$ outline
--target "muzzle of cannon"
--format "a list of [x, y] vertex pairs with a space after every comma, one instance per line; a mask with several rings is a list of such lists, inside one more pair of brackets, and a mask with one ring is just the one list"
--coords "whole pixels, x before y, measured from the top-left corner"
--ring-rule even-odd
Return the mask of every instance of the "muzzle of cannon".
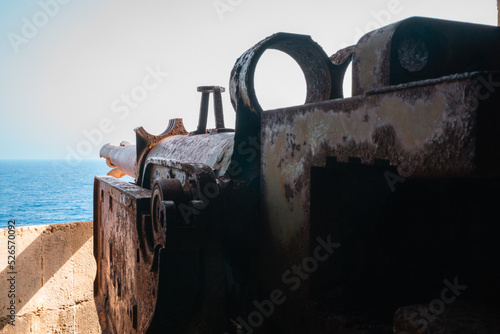
[[[97, 264], [94, 294], [103, 333], [316, 333], [415, 333], [438, 328], [446, 333], [459, 333], [463, 325], [458, 319], [466, 314], [480, 332], [500, 332], [500, 323], [495, 302], [500, 295], [497, 283], [500, 278], [499, 208], [500, 190], [500, 28], [415, 17], [369, 32], [354, 46], [341, 50], [330, 57], [308, 36], [277, 32], [243, 53], [232, 69], [228, 91], [236, 114], [235, 129], [225, 128], [220, 86], [197, 87], [202, 96], [198, 129], [188, 133], [180, 119], [171, 119], [165, 132], [154, 136], [141, 127], [136, 129], [136, 144], [105, 145], [100, 153], [112, 169], [109, 175], [94, 178], [94, 252]], [[304, 105], [263, 111], [256, 96], [253, 79], [258, 60], [267, 49], [276, 49], [291, 56], [303, 71], [308, 89]], [[353, 97], [343, 99], [342, 86], [345, 70], [352, 61]], [[212, 94], [215, 128], [207, 129], [207, 117]], [[418, 309], [437, 310], [437, 299], [443, 311], [423, 318]], [[136, 179], [134, 183], [124, 182], [117, 177], [127, 174]], [[459, 292], [452, 303], [443, 289]]]

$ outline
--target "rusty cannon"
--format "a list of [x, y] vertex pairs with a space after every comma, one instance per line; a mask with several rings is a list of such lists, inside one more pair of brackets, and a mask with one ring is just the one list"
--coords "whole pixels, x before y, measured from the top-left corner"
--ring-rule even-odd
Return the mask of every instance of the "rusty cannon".
[[[202, 98], [198, 128], [188, 133], [180, 119], [172, 119], [163, 134], [151, 135], [141, 127], [136, 129], [136, 144], [105, 145], [100, 152], [112, 169], [109, 175], [94, 178], [94, 252], [97, 264], [94, 294], [102, 330], [106, 333], [499, 333], [500, 229], [500, 28], [415, 17], [367, 33], [356, 45], [342, 50], [330, 57], [309, 36], [281, 33], [270, 36], [243, 53], [233, 67], [228, 90], [236, 113], [235, 130], [225, 128], [220, 86], [199, 87]], [[303, 105], [263, 111], [255, 93], [253, 78], [258, 58], [269, 48], [287, 53], [300, 65], [306, 81], [307, 97]], [[343, 99], [342, 84], [348, 64], [352, 63], [353, 97]], [[206, 128], [211, 94], [214, 102], [215, 129]], [[136, 182], [128, 183], [116, 178], [128, 173]]]

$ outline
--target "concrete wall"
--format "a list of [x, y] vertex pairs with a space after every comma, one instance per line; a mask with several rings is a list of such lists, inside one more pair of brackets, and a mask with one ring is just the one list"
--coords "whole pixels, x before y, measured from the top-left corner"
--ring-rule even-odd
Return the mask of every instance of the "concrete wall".
[[8, 296], [10, 287], [7, 263], [7, 251], [8, 229], [0, 230], [0, 333], [100, 333], [97, 315], [93, 298], [93, 283], [95, 275], [96, 265], [93, 256], [93, 227], [92, 222], [75, 223], [59, 224], [40, 226], [20, 227], [16, 228], [16, 292], [15, 303], [16, 311], [15, 326], [9, 325], [8, 320], [10, 300]]

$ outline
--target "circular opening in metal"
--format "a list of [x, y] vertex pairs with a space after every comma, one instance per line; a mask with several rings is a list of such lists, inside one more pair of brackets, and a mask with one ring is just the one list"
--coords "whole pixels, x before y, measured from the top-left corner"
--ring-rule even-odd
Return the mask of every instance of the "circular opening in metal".
[[254, 77], [255, 94], [262, 109], [267, 110], [274, 109], [296, 105], [302, 105], [306, 100], [307, 90], [307, 86], [304, 74], [298, 63], [291, 57], [285, 53], [274, 49], [268, 49], [263, 53], [256, 66]]

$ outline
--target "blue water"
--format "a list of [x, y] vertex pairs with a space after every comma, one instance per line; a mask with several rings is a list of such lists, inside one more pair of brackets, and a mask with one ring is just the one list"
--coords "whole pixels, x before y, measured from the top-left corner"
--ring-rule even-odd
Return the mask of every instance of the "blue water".
[[[16, 226], [41, 225], [93, 220], [93, 191], [94, 175], [106, 175], [110, 169], [106, 164], [104, 159], [98, 160], [83, 160], [73, 166], [68, 165], [65, 160], [0, 160], [0, 228], [5, 228], [10, 220], [16, 220]], [[127, 175], [123, 180], [132, 181]]]

